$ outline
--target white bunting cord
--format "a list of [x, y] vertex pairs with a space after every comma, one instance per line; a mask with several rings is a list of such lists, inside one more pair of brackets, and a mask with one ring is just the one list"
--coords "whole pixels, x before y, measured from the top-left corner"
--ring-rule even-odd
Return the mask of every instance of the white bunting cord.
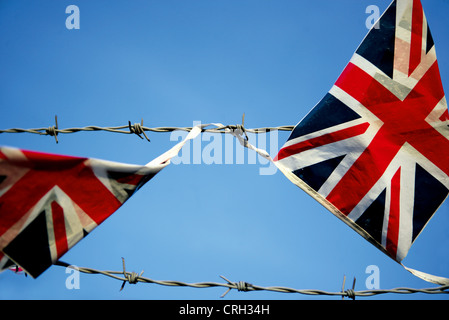
[[184, 140], [180, 142], [163, 154], [153, 160], [146, 165], [147, 166], [162, 164], [168, 165], [169, 164], [171, 159], [177, 155], [182, 148], [186, 142], [197, 137], [199, 133], [201, 133], [204, 128], [208, 126], [209, 126], [209, 124], [206, 124], [202, 125], [198, 125], [192, 128], [191, 130]]
[[413, 269], [407, 267], [401, 263], [400, 263], [404, 268], [405, 269], [417, 277], [427, 282], [434, 283], [440, 285], [445, 286], [449, 285], [449, 279], [447, 278], [442, 277], [433, 275], [420, 271]]

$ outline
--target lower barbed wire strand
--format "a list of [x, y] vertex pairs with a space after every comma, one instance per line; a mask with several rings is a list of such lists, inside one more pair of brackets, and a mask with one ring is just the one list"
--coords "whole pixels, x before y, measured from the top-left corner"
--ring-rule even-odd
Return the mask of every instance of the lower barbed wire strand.
[[418, 293], [429, 294], [449, 294], [449, 286], [443, 286], [432, 288], [417, 289], [404, 287], [389, 289], [379, 289], [360, 291], [356, 291], [352, 289], [340, 292], [331, 292], [322, 290], [308, 289], [297, 289], [279, 286], [270, 286], [266, 287], [254, 285], [243, 281], [233, 282], [220, 275], [220, 277], [228, 283], [208, 282], [188, 283], [179, 281], [169, 280], [156, 280], [141, 276], [143, 271], [139, 274], [134, 272], [120, 271], [107, 271], [97, 270], [92, 268], [80, 267], [59, 261], [55, 265], [71, 268], [87, 274], [100, 274], [118, 280], [123, 281], [122, 289], [126, 282], [134, 284], [139, 282], [174, 287], [206, 288], [221, 287], [228, 289], [221, 297], [223, 297], [232, 289], [245, 292], [254, 291], [266, 291], [282, 293], [293, 293], [305, 295], [330, 296], [336, 296], [352, 298], [359, 297], [368, 297], [383, 294], [414, 294]]

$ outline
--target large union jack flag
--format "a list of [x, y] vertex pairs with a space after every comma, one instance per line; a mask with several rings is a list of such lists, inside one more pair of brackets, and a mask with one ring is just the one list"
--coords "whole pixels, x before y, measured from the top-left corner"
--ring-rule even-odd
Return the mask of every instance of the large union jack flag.
[[291, 135], [274, 160], [278, 166], [291, 181], [305, 190], [338, 217], [392, 258], [400, 263], [406, 256], [412, 244], [445, 199], [449, 192], [449, 142], [448, 111], [439, 72], [433, 39], [420, 0], [398, 0], [392, 2], [375, 26], [371, 29], [330, 91], [293, 130]]
[[162, 163], [143, 166], [124, 164], [95, 159], [49, 154], [4, 147], [0, 150], [0, 269], [5, 269], [13, 264], [21, 267], [34, 278], [38, 276], [54, 263], [72, 247], [114, 212], [135, 192], [168, 164]]

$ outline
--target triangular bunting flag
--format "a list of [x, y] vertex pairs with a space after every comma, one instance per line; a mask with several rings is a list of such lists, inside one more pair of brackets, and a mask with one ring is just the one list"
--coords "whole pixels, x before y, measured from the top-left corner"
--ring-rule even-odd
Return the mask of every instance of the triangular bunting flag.
[[146, 165], [131, 165], [95, 159], [59, 155], [22, 150], [16, 148], [4, 147], [0, 148], [0, 269], [6, 269], [13, 264], [21, 267], [35, 279], [41, 274], [79, 241], [99, 225], [127, 201], [129, 197], [159, 172], [163, 168], [169, 164], [171, 158], [176, 155], [186, 141], [193, 138], [201, 132], [201, 127], [194, 127], [187, 137], [170, 150]]
[[393, 1], [377, 23], [369, 32], [332, 88], [304, 119], [298, 123], [274, 160], [276, 164], [291, 181], [306, 191], [339, 218], [397, 262], [401, 262], [420, 233], [449, 194], [449, 129], [447, 119], [447, 105], [440, 77], [433, 39], [420, 0], [398, 0]]

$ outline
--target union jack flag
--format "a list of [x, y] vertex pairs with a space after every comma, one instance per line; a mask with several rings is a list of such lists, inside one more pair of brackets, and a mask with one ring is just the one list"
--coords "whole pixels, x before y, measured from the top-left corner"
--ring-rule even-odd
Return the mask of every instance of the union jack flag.
[[169, 163], [163, 162], [144, 166], [130, 165], [96, 159], [66, 156], [2, 147], [0, 151], [0, 269], [5, 269], [14, 265], [19, 266], [35, 279], [71, 248], [120, 207], [128, 198]]
[[449, 193], [449, 145], [448, 110], [439, 72], [433, 39], [420, 0], [394, 0], [369, 32], [334, 85], [321, 101], [296, 126], [274, 160], [283, 173], [294, 183], [306, 191], [334, 214], [393, 259], [399, 262], [404, 259], [413, 243]]

